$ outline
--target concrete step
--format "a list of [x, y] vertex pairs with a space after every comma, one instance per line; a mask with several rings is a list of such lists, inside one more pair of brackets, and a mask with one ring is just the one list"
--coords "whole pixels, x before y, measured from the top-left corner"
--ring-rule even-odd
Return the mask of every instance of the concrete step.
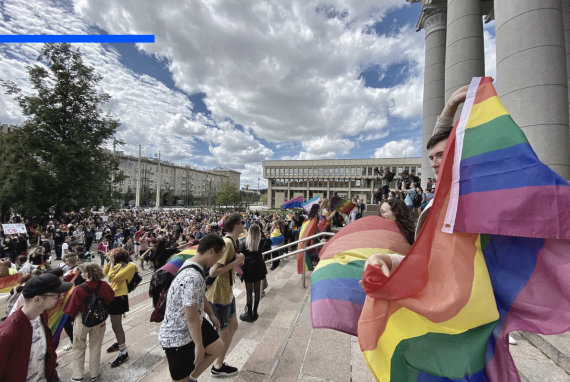
[[[561, 343], [567, 348], [569, 344], [567, 340], [570, 333], [565, 333], [561, 335], [551, 336], [542, 336], [534, 333], [522, 332], [518, 332], [511, 335], [517, 340], [517, 345], [510, 345], [510, 351], [522, 381], [525, 382], [540, 382], [544, 381], [555, 382], [566, 382], [570, 381], [570, 375], [565, 368], [564, 361], [559, 364], [560, 358], [553, 358], [548, 354], [542, 351], [543, 348], [552, 348], [554, 343], [558, 344]], [[541, 344], [537, 347], [532, 341], [536, 340], [537, 336], [542, 338], [537, 342]], [[568, 357], [567, 352], [563, 358]]]

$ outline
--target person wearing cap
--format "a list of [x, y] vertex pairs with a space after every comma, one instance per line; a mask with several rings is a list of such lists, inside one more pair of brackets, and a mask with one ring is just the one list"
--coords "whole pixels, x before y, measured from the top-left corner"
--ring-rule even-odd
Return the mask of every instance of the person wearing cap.
[[47, 317], [43, 313], [47, 310], [53, 308], [64, 293], [71, 289], [72, 283], [62, 282], [56, 275], [49, 273], [45, 273], [34, 277], [27, 281], [22, 292], [24, 299], [23, 307], [11, 314], [0, 326], [0, 380], [13, 382], [38, 380], [59, 381], [56, 369], [57, 357], [53, 343], [51, 331], [47, 324]]

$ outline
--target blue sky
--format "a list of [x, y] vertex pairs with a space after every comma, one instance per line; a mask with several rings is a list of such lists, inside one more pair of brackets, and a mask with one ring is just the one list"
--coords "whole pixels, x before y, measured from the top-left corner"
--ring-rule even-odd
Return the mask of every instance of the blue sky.
[[[117, 136], [125, 142], [123, 152], [136, 154], [140, 144], [144, 155], [151, 156], [160, 149], [162, 158], [178, 164], [189, 164], [200, 169], [227, 167], [242, 173], [242, 184], [254, 184], [261, 173], [261, 160], [395, 157], [420, 156], [424, 52], [424, 32], [414, 30], [422, 6], [401, 0], [344, 0], [330, 1], [290, 0], [270, 1], [194, 0], [190, 2], [138, 0], [1, 0], [0, 33], [5, 34], [155, 34], [155, 44], [76, 44], [86, 59], [104, 78], [101, 87], [113, 97], [105, 109], [122, 121]], [[25, 67], [34, 62], [42, 45], [36, 44], [0, 45], [0, 78], [16, 81], [26, 92], [29, 88]], [[2, 94], [0, 98], [0, 123], [17, 123], [23, 119], [14, 101]], [[493, 23], [485, 26], [488, 75], [494, 75], [494, 27]]]

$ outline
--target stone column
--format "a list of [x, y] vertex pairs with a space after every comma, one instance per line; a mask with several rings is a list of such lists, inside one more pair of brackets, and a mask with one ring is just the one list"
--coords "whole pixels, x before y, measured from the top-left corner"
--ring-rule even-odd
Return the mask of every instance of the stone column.
[[458, 88], [471, 82], [472, 77], [484, 76], [485, 72], [484, 53], [483, 28], [481, 4], [480, 0], [448, 0], [447, 7], [447, 26], [445, 72], [445, 102], [449, 97]]
[[445, 104], [444, 93], [446, 29], [446, 17], [445, 8], [437, 7], [439, 8], [424, 9], [420, 21], [420, 26], [424, 28], [426, 44], [425, 49], [425, 63], [423, 105], [422, 149], [422, 174], [425, 178], [434, 176], [425, 146], [432, 134], [435, 123]]
[[272, 184], [273, 178], [269, 177], [266, 179], [268, 180], [267, 193], [267, 204], [268, 208], [273, 208], [272, 199]]
[[505, 107], [524, 132], [533, 148], [541, 160], [566, 179], [570, 179], [568, 80], [567, 75], [566, 57], [567, 53], [564, 37], [564, 26], [561, 0], [527, 0], [523, 2], [515, 0], [495, 1], [497, 65], [497, 90]]
[[569, 106], [569, 113], [570, 111], [570, 0], [562, 0], [562, 7], [564, 28], [564, 32], [566, 53], [566, 59], [567, 81], [568, 90]]

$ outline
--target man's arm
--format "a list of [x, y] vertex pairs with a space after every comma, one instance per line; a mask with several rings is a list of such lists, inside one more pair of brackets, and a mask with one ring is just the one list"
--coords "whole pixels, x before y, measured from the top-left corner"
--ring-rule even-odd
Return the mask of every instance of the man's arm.
[[204, 349], [201, 331], [201, 324], [200, 315], [198, 310], [198, 306], [194, 305], [192, 306], [185, 306], [184, 309], [187, 325], [192, 339], [194, 343], [195, 353], [194, 366], [200, 363], [204, 357], [205, 351]]
[[236, 255], [235, 259], [231, 262], [225, 265], [218, 262], [213, 266], [210, 269], [209, 276], [214, 277], [225, 273], [238, 266], [242, 265], [244, 261], [245, 257], [242, 253], [236, 253]]

